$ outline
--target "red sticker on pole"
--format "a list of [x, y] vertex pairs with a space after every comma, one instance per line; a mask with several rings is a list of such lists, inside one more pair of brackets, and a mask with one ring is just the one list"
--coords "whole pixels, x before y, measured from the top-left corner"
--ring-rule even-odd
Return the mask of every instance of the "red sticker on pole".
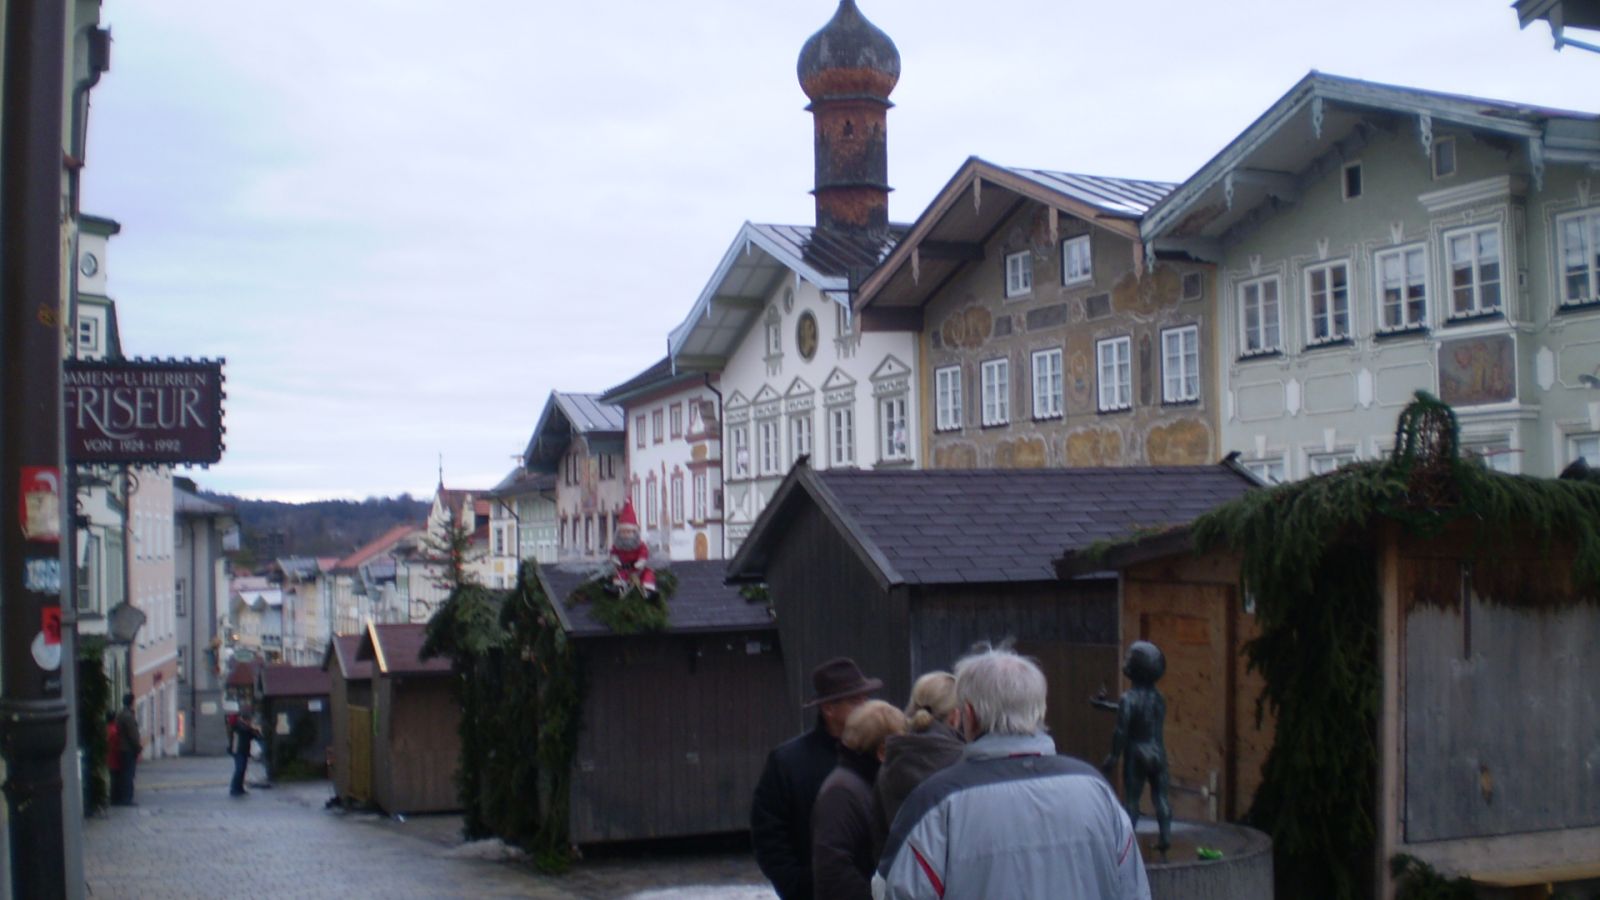
[[48, 646], [61, 644], [62, 612], [60, 606], [46, 606], [41, 609], [41, 616], [42, 622], [41, 629], [44, 639], [44, 643]]
[[61, 521], [60, 480], [59, 470], [54, 467], [25, 467], [21, 468], [21, 523], [24, 540], [51, 542], [59, 542]]

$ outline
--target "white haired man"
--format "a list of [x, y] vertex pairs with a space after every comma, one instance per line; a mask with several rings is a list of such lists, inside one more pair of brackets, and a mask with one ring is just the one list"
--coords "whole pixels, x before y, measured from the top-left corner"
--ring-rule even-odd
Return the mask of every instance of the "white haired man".
[[1110, 785], [1092, 765], [1056, 754], [1053, 740], [1043, 728], [1047, 682], [1034, 662], [1005, 649], [986, 649], [962, 659], [955, 668], [957, 700], [967, 744], [961, 761], [931, 777], [910, 794], [895, 817], [873, 884], [875, 898], [1003, 898], [1068, 897], [1080, 900], [1147, 900], [1151, 897], [1134, 829]]

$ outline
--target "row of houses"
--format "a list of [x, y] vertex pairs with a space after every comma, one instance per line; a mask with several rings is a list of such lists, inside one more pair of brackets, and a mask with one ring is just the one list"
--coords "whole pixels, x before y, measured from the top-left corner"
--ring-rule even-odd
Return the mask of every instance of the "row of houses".
[[[1312, 71], [1187, 180], [1174, 183], [1009, 166], [971, 157], [909, 225], [887, 219], [886, 109], [900, 70], [893, 43], [846, 3], [828, 27], [834, 50], [808, 44], [800, 65], [816, 126], [816, 222], [804, 225], [745, 223], [667, 341], [666, 355], [605, 392], [552, 392], [516, 469], [489, 491], [492, 541], [483, 547], [490, 584], [505, 585], [518, 559], [569, 561], [603, 557], [623, 502], [631, 499], [656, 558], [730, 559], [797, 459], [819, 469], [1000, 469], [1199, 464], [1231, 455], [1267, 483], [1298, 479], [1387, 452], [1396, 414], [1418, 389], [1439, 395], [1459, 412], [1465, 447], [1497, 470], [1551, 477], [1579, 457], [1600, 457], [1600, 116], [1372, 83]], [[836, 60], [840, 46], [872, 48], [859, 59]]]

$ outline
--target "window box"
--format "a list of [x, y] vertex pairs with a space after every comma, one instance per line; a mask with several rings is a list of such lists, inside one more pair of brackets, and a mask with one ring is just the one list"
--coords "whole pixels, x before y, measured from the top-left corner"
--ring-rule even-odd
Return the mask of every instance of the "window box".
[[1353, 340], [1349, 337], [1343, 337], [1335, 339], [1310, 342], [1304, 347], [1307, 352], [1327, 350], [1344, 347], [1349, 347], [1353, 346]]
[[1412, 327], [1378, 331], [1374, 336], [1374, 341], [1385, 342], [1430, 335], [1430, 330], [1426, 326], [1418, 325]]

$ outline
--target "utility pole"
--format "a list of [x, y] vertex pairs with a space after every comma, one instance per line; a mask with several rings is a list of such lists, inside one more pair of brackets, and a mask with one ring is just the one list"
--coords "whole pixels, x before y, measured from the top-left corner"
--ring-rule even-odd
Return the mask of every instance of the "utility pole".
[[17, 900], [65, 896], [61, 755], [67, 743], [68, 708], [63, 695], [63, 667], [76, 662], [62, 657], [61, 629], [63, 573], [61, 543], [71, 506], [63, 481], [61, 253], [65, 4], [64, 0], [6, 0], [3, 25], [3, 115], [0, 119], [0, 645], [0, 751], [6, 760], [12, 890]]

